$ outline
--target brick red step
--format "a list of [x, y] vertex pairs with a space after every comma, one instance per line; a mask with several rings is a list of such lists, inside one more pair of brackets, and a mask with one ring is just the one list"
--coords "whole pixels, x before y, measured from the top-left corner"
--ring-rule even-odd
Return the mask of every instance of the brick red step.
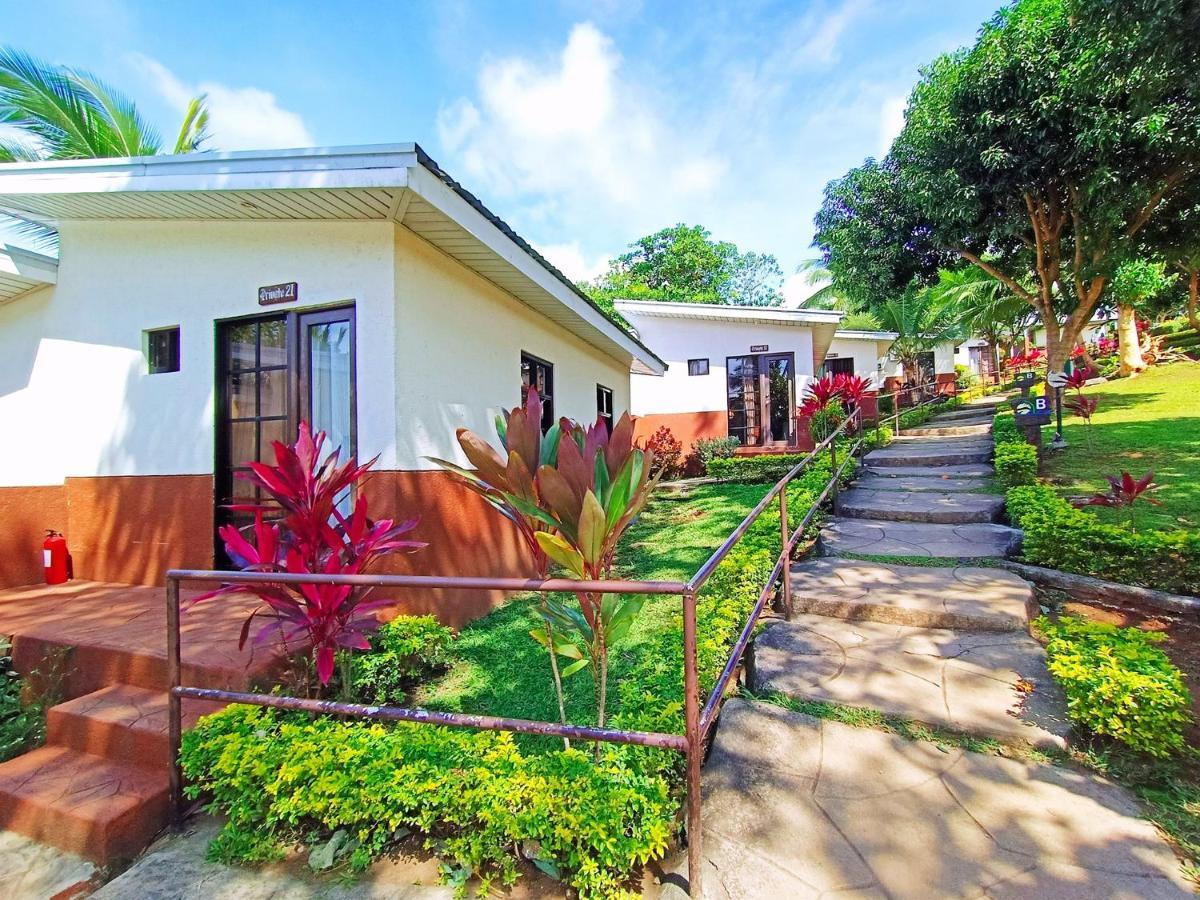
[[[169, 765], [167, 694], [162, 692], [119, 683], [52, 707], [47, 714], [47, 743], [106, 758], [159, 768], [165, 772]], [[205, 701], [185, 700], [183, 704], [183, 729], [191, 728], [201, 716], [219, 710], [224, 705]]]
[[168, 819], [168, 777], [166, 771], [85, 753], [58, 746], [45, 746], [0, 764], [0, 827], [83, 857], [105, 866], [134, 858], [152, 840]]

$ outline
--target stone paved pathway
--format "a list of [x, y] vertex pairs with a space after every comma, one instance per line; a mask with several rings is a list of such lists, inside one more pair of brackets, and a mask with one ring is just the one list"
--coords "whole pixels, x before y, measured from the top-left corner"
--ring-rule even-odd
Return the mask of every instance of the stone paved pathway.
[[[968, 752], [790, 712], [770, 703], [730, 700], [724, 707], [704, 777], [704, 896], [715, 898], [855, 896], [877, 898], [1170, 898], [1194, 896], [1172, 851], [1125, 790], [1090, 773]], [[867, 708], [1006, 742], [1062, 748], [1070, 734], [1062, 694], [1046, 670], [1043, 648], [1028, 634], [1029, 617], [1037, 611], [1031, 585], [1008, 572], [972, 566], [908, 566], [836, 556], [844, 553], [973, 559], [1005, 555], [1019, 547], [1020, 533], [994, 522], [1000, 511], [999, 497], [974, 492], [990, 472], [989, 402], [944, 414], [891, 447], [868, 455], [863, 480], [842, 495], [839, 510], [820, 537], [827, 556], [794, 565], [791, 573], [796, 615], [767, 627], [755, 640], [746, 669], [752, 691]], [[686, 868], [681, 858], [670, 868], [660, 895], [679, 898]]]

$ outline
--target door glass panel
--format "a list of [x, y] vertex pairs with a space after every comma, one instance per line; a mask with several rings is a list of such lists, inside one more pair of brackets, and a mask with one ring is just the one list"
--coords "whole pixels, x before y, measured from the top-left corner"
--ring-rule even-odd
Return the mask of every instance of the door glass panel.
[[227, 333], [228, 348], [227, 355], [232, 369], [251, 369], [257, 366], [256, 345], [257, 325], [253, 323], [248, 323], [229, 327]]
[[287, 387], [288, 373], [286, 369], [264, 370], [258, 374], [259, 396], [259, 415], [266, 417], [271, 416], [287, 416]]
[[310, 411], [312, 430], [327, 432], [327, 454], [340, 447], [343, 461], [352, 452], [351, 435], [351, 328], [349, 320], [309, 325]]
[[768, 360], [769, 417], [770, 437], [772, 441], [785, 441], [790, 440], [793, 402], [792, 397], [792, 385], [791, 358], [777, 357]]
[[230, 424], [230, 462], [236, 467], [257, 459], [257, 423], [253, 420], [234, 422]]
[[761, 443], [759, 375], [759, 358], [755, 356], [731, 357], [727, 360], [727, 394], [729, 417], [729, 435], [737, 438], [744, 445], [755, 445]]
[[238, 419], [253, 418], [257, 413], [257, 374], [253, 371], [237, 371], [230, 374], [230, 405], [229, 409], [231, 418]]
[[273, 464], [277, 461], [273, 446], [273, 441], [287, 442], [288, 438], [286, 420], [263, 420], [260, 425], [261, 430], [260, 447], [258, 461]]

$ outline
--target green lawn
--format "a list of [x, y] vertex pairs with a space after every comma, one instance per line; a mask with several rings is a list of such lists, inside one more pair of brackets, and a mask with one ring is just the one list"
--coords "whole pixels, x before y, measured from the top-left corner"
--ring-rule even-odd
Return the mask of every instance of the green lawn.
[[[558, 719], [547, 653], [529, 637], [529, 631], [540, 624], [534, 597], [520, 597], [464, 628], [454, 646], [452, 667], [446, 676], [424, 688], [415, 699], [418, 704], [429, 708], [546, 720]], [[653, 501], [623, 539], [617, 576], [651, 580], [687, 580], [767, 491], [766, 484], [724, 484], [699, 487], [685, 499], [661, 498]], [[679, 598], [669, 596], [650, 596], [639, 618], [612, 658], [611, 683], [615, 685], [632, 663], [649, 635], [673, 622], [680, 614]], [[592, 684], [585, 669], [567, 680], [568, 720], [578, 724], [589, 723], [593, 714]], [[518, 737], [526, 749], [547, 744], [543, 739]]]
[[[1084, 389], [1085, 395], [1098, 397], [1100, 403], [1090, 428], [1077, 417], [1064, 418], [1064, 435], [1069, 445], [1064, 451], [1047, 455], [1043, 470], [1065, 494], [1074, 496], [1106, 490], [1105, 475], [1128, 471], [1137, 478], [1153, 470], [1155, 482], [1163, 486], [1153, 496], [1163, 504], [1160, 508], [1140, 501], [1135, 507], [1134, 522], [1138, 528], [1200, 528], [1200, 363], [1184, 362], [1150, 369], [1139, 376]], [[1128, 521], [1128, 511], [1092, 507], [1101, 519], [1117, 523]]]

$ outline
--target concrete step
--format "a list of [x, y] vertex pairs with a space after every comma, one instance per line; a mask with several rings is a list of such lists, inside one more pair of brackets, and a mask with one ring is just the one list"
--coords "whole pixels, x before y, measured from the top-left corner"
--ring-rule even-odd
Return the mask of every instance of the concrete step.
[[[933, 475], [892, 476], [881, 474], [874, 474], [875, 470], [855, 480], [853, 487], [874, 490], [917, 492], [967, 492], [980, 491], [987, 487], [987, 482], [981, 477], [960, 477]], [[940, 469], [920, 471], [940, 472]]]
[[900, 437], [933, 437], [964, 436], [987, 438], [991, 433], [992, 426], [990, 420], [980, 423], [975, 423], [971, 420], [962, 420], [967, 424], [929, 424], [904, 430]]
[[830, 520], [822, 530], [819, 541], [826, 554], [837, 555], [849, 553], [877, 556], [928, 557], [961, 559], [965, 560], [1008, 556], [1019, 549], [1022, 536], [1019, 530], [993, 523], [952, 524], [929, 524], [853, 518], [837, 516]]
[[1037, 608], [1032, 585], [1019, 577], [1005, 571], [964, 566], [952, 567], [899, 566], [860, 560], [825, 557], [794, 564], [791, 575], [793, 608], [798, 612], [853, 621], [872, 621], [930, 628], [949, 628], [976, 631], [1024, 631]]
[[989, 434], [979, 435], [931, 435], [907, 432], [894, 438], [892, 444], [888, 446], [904, 446], [937, 447], [952, 450], [967, 448], [992, 447], [994, 443]]
[[802, 613], [788, 621], [772, 624], [755, 639], [749, 670], [751, 689], [760, 694], [774, 693], [868, 708], [930, 724], [1011, 742], [1027, 742], [1043, 748], [1063, 748], [1070, 730], [1063, 695], [1046, 670], [1043, 647], [1026, 632], [979, 632], [917, 627], [870, 621], [848, 621]]
[[990, 442], [983, 443], [975, 442], [957, 445], [943, 441], [927, 442], [918, 439], [908, 443], [897, 442], [885, 448], [870, 452], [864, 458], [867, 465], [873, 467], [933, 467], [986, 464], [990, 462], [993, 454], [993, 448]]
[[[154, 766], [166, 771], [170, 764], [167, 700], [165, 693], [123, 684], [117, 684], [52, 707], [47, 713], [47, 744], [66, 748], [115, 760]], [[202, 715], [218, 711], [224, 705], [205, 701], [183, 700], [183, 730], [191, 729]]]
[[988, 421], [995, 415], [996, 407], [965, 406], [939, 413], [929, 421], [943, 421], [947, 422], [968, 419], [976, 419]]
[[168, 820], [168, 776], [165, 769], [141, 766], [57, 746], [45, 746], [0, 764], [0, 827], [106, 866], [130, 860], [150, 842]]
[[995, 522], [1004, 508], [1004, 498], [995, 495], [954, 492], [875, 490], [859, 486], [840, 493], [835, 512], [840, 516], [863, 519], [873, 519], [889, 521], [940, 524], [962, 524]]
[[985, 464], [966, 464], [931, 467], [927, 466], [872, 466], [864, 461], [861, 471], [865, 475], [891, 479], [915, 477], [926, 478], [990, 478], [994, 473], [992, 466]]
[[[1067, 898], [1185, 900], [1195, 894], [1173, 851], [1127, 790], [1091, 772], [982, 754], [804, 715], [769, 704], [733, 699], [725, 704], [704, 773], [701, 856], [702, 892], [706, 898], [784, 898], [804, 900], [837, 896], [902, 900], [937, 898]], [[647, 897], [675, 900], [685, 899], [686, 856], [681, 852], [663, 862], [662, 888]]]

